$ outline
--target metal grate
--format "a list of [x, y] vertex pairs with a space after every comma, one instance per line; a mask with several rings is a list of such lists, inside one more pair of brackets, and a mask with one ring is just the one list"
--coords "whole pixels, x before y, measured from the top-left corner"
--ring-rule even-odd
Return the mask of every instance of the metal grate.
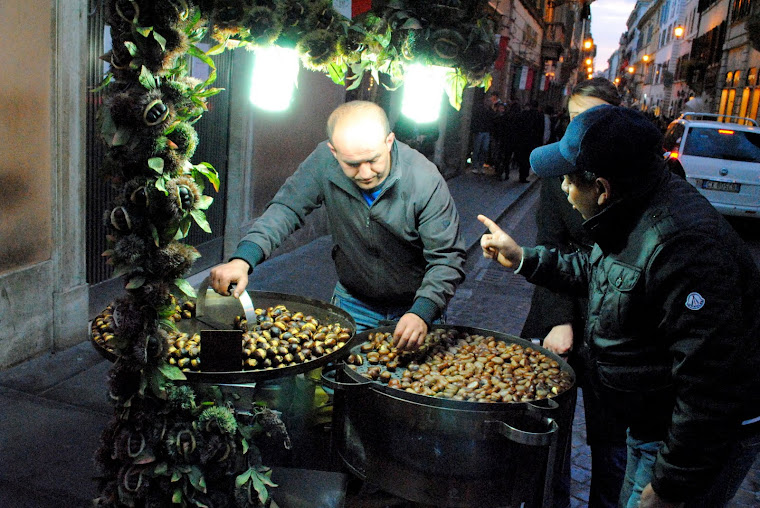
[[[101, 92], [91, 92], [101, 81], [105, 72], [106, 64], [99, 57], [105, 53], [104, 40], [110, 47], [110, 34], [105, 26], [102, 8], [95, 8], [88, 18], [88, 49], [86, 123], [86, 229], [87, 283], [94, 284], [110, 278], [112, 269], [101, 255], [106, 249], [106, 233], [102, 223], [102, 217], [108, 203], [112, 200], [114, 192], [110, 185], [104, 181], [99, 172], [107, 148], [98, 135], [96, 119], [97, 112], [102, 102], [103, 96]], [[98, 7], [103, 5], [99, 2], [94, 2]]]

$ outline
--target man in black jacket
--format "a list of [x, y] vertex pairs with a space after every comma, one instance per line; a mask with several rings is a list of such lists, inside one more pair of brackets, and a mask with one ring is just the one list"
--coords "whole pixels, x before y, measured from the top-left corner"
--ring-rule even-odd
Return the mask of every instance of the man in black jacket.
[[491, 231], [480, 240], [484, 255], [512, 268], [532, 282], [559, 291], [589, 295], [588, 318], [584, 331], [591, 388], [604, 406], [628, 423], [628, 462], [619, 504], [625, 507], [724, 506], [736, 491], [760, 447], [760, 272], [743, 242], [718, 212], [690, 184], [665, 170], [661, 155], [661, 133], [644, 117], [635, 111], [613, 106], [595, 106], [572, 120], [561, 141], [538, 149], [531, 154], [531, 166], [540, 177], [564, 176], [563, 188], [570, 202], [587, 221], [583, 224], [595, 242], [591, 252], [562, 253], [544, 247], [522, 248], [487, 217], [478, 217]]

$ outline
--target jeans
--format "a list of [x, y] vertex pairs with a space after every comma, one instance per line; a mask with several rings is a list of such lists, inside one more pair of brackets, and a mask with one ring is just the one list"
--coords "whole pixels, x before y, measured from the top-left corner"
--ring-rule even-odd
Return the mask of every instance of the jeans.
[[591, 482], [589, 497], [589, 508], [616, 508], [626, 467], [627, 456], [627, 449], [622, 443], [598, 442], [590, 443], [592, 465]]
[[490, 142], [490, 132], [475, 132], [473, 138], [472, 163], [473, 170], [481, 170], [488, 157]]
[[[719, 508], [724, 506], [733, 498], [760, 451], [760, 424], [756, 424], [741, 430], [742, 436], [731, 448], [723, 467], [702, 493], [685, 503], [685, 508]], [[651, 482], [655, 461], [662, 442], [646, 442], [633, 438], [629, 434], [627, 442], [628, 450], [628, 461], [619, 506], [623, 508], [634, 508], [638, 505], [641, 493], [644, 487]]]
[[[356, 333], [386, 325], [383, 321], [398, 321], [403, 315], [407, 313], [411, 305], [390, 305], [386, 306], [369, 304], [351, 295], [340, 282], [337, 282], [330, 303], [348, 312], [353, 318], [356, 324]], [[433, 321], [434, 324], [445, 324], [445, 316]]]

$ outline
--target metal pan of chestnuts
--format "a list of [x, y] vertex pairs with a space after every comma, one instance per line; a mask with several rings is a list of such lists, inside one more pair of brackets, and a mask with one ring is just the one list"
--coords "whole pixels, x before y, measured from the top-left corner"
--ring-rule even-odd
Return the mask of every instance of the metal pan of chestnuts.
[[[228, 298], [232, 305], [228, 308], [216, 307], [204, 322], [205, 317], [195, 318], [195, 300], [175, 301], [175, 312], [170, 318], [177, 328], [167, 334], [167, 362], [182, 369], [189, 382], [220, 383], [246, 383], [291, 376], [315, 369], [344, 357], [355, 342], [355, 323], [348, 313], [328, 303], [295, 295], [260, 291], [249, 291], [256, 305], [256, 323], [248, 323], [236, 300]], [[236, 371], [211, 372], [203, 370], [201, 331], [210, 328], [241, 330], [240, 369]], [[113, 305], [109, 305], [91, 324], [91, 341], [96, 350], [109, 361], [117, 359], [118, 326]]]
[[446, 325], [433, 325], [421, 347], [415, 351], [400, 351], [395, 348], [392, 336], [394, 327], [384, 327], [365, 331], [356, 335], [356, 341], [344, 361], [344, 371], [353, 383], [367, 386], [395, 397], [422, 404], [455, 409], [494, 410], [493, 404], [537, 403], [551, 404], [550, 400], [571, 388], [575, 382], [575, 374], [566, 361], [548, 350], [529, 341], [502, 333], [476, 328]]

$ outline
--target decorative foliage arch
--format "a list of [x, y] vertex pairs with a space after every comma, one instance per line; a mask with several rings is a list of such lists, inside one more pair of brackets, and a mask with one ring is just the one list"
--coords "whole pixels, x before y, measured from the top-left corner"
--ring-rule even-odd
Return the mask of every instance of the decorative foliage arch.
[[[497, 54], [486, 0], [394, 0], [377, 2], [374, 10], [350, 21], [333, 11], [331, 0], [105, 0], [103, 5], [112, 36], [112, 50], [103, 57], [111, 66], [101, 86], [105, 97], [98, 117], [99, 129], [108, 148], [101, 172], [116, 189], [116, 197], [103, 216], [110, 246], [105, 253], [117, 276], [126, 276], [126, 294], [114, 302], [111, 317], [117, 358], [109, 374], [109, 394], [115, 406], [115, 416], [104, 432], [96, 459], [102, 472], [98, 506], [266, 506], [270, 501], [267, 488], [273, 486], [254, 441], [259, 431], [286, 437], [282, 423], [266, 408], [245, 418], [209, 396], [195, 393], [190, 387], [174, 383], [185, 379], [181, 369], [167, 363], [167, 335], [173, 331], [177, 298], [196, 296], [185, 278], [199, 253], [182, 241], [193, 224], [210, 232], [204, 212], [213, 202], [204, 192], [205, 185], [220, 186], [218, 174], [209, 163], [191, 163], [199, 139], [193, 125], [205, 112], [208, 98], [222, 91], [212, 86], [216, 76], [213, 55], [235, 48], [253, 49], [272, 44], [296, 48], [305, 67], [328, 74], [335, 83], [356, 88], [365, 73], [388, 75], [393, 87], [402, 83], [405, 67], [411, 63], [451, 66], [447, 91], [452, 105], [459, 107], [464, 87], [490, 85], [488, 72]], [[189, 58], [198, 58], [212, 69], [204, 83], [188, 76]], [[197, 45], [208, 36], [217, 43], [204, 53]]]

